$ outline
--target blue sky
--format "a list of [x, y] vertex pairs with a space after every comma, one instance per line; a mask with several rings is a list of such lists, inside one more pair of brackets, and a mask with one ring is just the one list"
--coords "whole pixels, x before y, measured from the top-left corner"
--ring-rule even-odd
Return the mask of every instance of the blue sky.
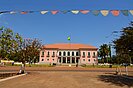
[[[32, 14], [25, 14], [27, 15], [17, 14], [12, 15], [10, 14], [0, 15], [0, 26], [4, 26], [8, 28], [10, 28], [15, 32], [20, 34], [25, 38], [38, 38], [43, 41], [43, 44], [60, 43], [68, 43], [67, 36], [71, 35], [71, 42], [74, 43], [78, 43], [89, 44], [98, 47], [102, 44], [104, 43], [108, 43], [115, 39], [117, 37], [110, 34], [112, 33], [112, 32], [116, 30], [121, 30], [123, 26], [124, 27], [128, 26], [129, 22], [133, 20], [133, 16], [130, 14], [129, 16], [125, 16], [121, 14], [117, 17], [112, 16], [112, 14], [109, 14], [109, 15], [105, 17], [100, 14], [98, 15], [100, 16], [95, 16], [91, 13], [85, 15], [83, 14], [79, 14], [75, 15], [71, 13], [63, 14], [59, 13], [55, 15], [50, 14], [50, 13], [43, 15], [39, 13], [36, 13]], [[100, 10], [104, 9], [111, 10], [116, 9], [121, 10], [128, 9], [126, 10], [133, 9], [133, 0], [0, 0], [0, 11], [11, 10], [31, 10], [35, 11], [46, 10], [70, 10], [81, 9], [96, 10]], [[106, 36], [110, 36], [107, 39]]]

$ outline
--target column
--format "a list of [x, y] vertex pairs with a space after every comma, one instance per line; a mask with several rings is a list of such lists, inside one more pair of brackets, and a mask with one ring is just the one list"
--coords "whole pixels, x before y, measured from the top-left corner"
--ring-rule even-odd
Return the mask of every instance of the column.
[[75, 64], [76, 62], [76, 57], [74, 57], [75, 59]]
[[67, 62], [67, 57], [65, 57], [66, 59], [66, 64]]
[[63, 61], [63, 57], [61, 57], [61, 65]]
[[70, 63], [72, 63], [72, 57], [70, 57]]

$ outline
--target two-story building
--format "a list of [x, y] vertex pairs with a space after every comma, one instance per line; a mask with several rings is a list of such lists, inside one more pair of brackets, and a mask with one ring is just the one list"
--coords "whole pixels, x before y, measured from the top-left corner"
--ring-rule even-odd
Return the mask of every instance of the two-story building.
[[44, 45], [42, 50], [40, 52], [40, 56], [39, 63], [42, 64], [52, 64], [54, 63], [59, 65], [64, 64], [76, 64], [78, 63], [79, 65], [84, 64], [96, 64], [98, 63], [97, 52], [98, 48], [95, 47], [90, 45], [82, 44], [73, 44], [65, 43], [61, 43], [59, 44], [52, 44]]

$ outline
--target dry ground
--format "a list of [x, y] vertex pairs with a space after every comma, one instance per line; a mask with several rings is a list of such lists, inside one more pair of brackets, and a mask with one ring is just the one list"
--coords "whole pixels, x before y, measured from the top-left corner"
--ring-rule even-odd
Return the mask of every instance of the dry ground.
[[[20, 77], [5, 81], [1, 82], [0, 83], [0, 88], [133, 88], [133, 79], [131, 76], [132, 79], [129, 79], [122, 76], [113, 75], [115, 70], [114, 68], [110, 69], [106, 68], [101, 69], [89, 68], [80, 68], [70, 67], [72, 68], [66, 67], [57, 67], [37, 68], [30, 68], [28, 67], [27, 69], [29, 72], [30, 73], [24, 76]], [[20, 68], [16, 67], [5, 67], [3, 68], [4, 69], [0, 68], [0, 71], [8, 70], [12, 70], [16, 71]], [[132, 71], [132, 69], [129, 70]], [[92, 71], [95, 70], [97, 71]], [[102, 71], [103, 69], [103, 73]], [[110, 71], [111, 69], [111, 73]], [[61, 71], [58, 71], [59, 70]]]

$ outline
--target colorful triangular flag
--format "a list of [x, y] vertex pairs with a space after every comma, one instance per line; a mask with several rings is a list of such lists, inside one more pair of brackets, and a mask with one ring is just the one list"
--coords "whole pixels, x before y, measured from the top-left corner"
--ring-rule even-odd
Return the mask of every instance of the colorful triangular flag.
[[101, 10], [101, 12], [103, 16], [107, 16], [109, 12], [109, 10]]
[[27, 14], [29, 12], [25, 11], [23, 11], [19, 13], [23, 14]]
[[100, 12], [99, 10], [92, 10], [92, 14], [96, 16], [98, 16]]
[[12, 14], [16, 14], [18, 12], [14, 11], [11, 11], [8, 13]]
[[71, 12], [74, 14], [78, 14], [79, 12], [79, 10], [72, 10]]
[[89, 10], [81, 10], [79, 11], [83, 14], [85, 14], [89, 13]]
[[49, 11], [42, 11], [39, 13], [44, 14], [45, 14]]
[[121, 10], [121, 11], [124, 16], [128, 16], [129, 15], [128, 12], [130, 11], [126, 10]]
[[54, 10], [50, 12], [54, 15], [58, 13], [58, 11], [56, 10]]
[[128, 11], [133, 15], [133, 10]]
[[112, 15], [117, 16], [118, 16], [120, 12], [118, 11], [120, 10], [113, 10], [111, 11]]
[[65, 14], [70, 11], [66, 10], [63, 10], [65, 11], [60, 11], [64, 14]]

